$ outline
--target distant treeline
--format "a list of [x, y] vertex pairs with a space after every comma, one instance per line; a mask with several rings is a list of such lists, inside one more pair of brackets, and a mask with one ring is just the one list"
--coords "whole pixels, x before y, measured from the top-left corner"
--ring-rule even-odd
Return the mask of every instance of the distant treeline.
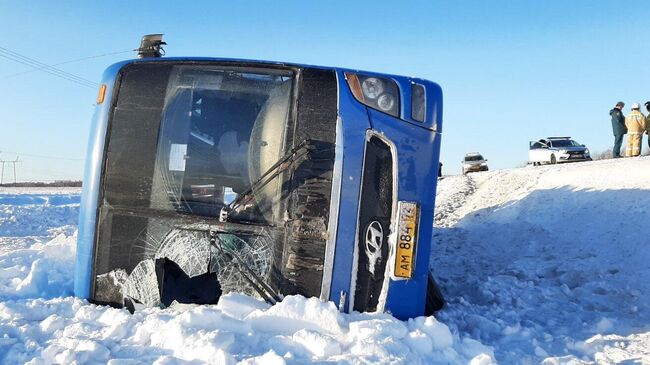
[[66, 180], [58, 180], [53, 182], [26, 182], [10, 183], [0, 184], [0, 186], [5, 187], [82, 187], [82, 181]]

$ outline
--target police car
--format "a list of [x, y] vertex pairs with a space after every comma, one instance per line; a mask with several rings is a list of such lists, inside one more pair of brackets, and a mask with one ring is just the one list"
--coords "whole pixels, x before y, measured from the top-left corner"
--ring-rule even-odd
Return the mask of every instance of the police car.
[[579, 161], [591, 161], [590, 151], [584, 144], [580, 144], [569, 137], [548, 137], [545, 139], [541, 139], [537, 141], [530, 141], [529, 146], [529, 163], [537, 166], [543, 164], [552, 164]]

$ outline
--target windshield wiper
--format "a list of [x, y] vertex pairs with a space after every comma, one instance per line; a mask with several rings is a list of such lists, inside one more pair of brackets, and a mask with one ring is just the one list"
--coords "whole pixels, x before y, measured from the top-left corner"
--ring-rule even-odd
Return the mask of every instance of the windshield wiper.
[[240, 274], [263, 299], [269, 304], [273, 305], [282, 300], [282, 296], [276, 292], [239, 257], [236, 252], [228, 247], [219, 236], [220, 233], [230, 234], [240, 239], [238, 236], [231, 233], [221, 232], [210, 230], [210, 244], [212, 245], [229, 260], [238, 262], [234, 265], [240, 273]]
[[256, 180], [247, 187], [245, 191], [240, 194], [229, 204], [221, 209], [219, 218], [220, 222], [227, 222], [230, 215], [244, 200], [247, 196], [257, 189], [262, 188], [290, 166], [296, 159], [305, 155], [314, 147], [311, 139], [305, 139], [293, 148], [268, 169]]

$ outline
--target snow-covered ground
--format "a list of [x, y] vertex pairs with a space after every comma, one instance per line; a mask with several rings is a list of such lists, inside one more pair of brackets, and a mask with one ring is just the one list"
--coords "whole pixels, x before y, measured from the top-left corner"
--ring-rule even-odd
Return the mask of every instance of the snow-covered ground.
[[637, 158], [519, 169], [446, 177], [439, 185], [431, 266], [449, 303], [436, 317], [423, 317], [403, 323], [386, 314], [340, 314], [332, 304], [294, 296], [272, 307], [251, 297], [234, 294], [225, 295], [216, 306], [177, 306], [163, 310], [149, 309], [130, 315], [127, 311], [92, 305], [71, 296], [79, 191], [72, 189], [48, 190], [0, 189], [0, 363], [51, 363], [172, 364], [300, 364], [304, 363], [405, 364], [592, 364], [650, 364], [650, 240], [646, 234], [650, 229], [650, 158]]
[[601, 363], [650, 364], [650, 158], [635, 158], [553, 166], [533, 167], [448, 177], [439, 186], [431, 269], [439, 279], [449, 305], [436, 317], [454, 332], [469, 336], [494, 349], [497, 362], [507, 364], [580, 364]]
[[230, 294], [222, 297], [216, 306], [179, 305], [163, 310], [151, 308], [131, 315], [125, 310], [93, 305], [72, 296], [76, 226], [79, 207], [79, 191], [17, 190], [0, 190], [0, 363], [15, 364], [29, 363], [34, 364], [70, 363], [87, 364], [256, 364], [263, 365], [316, 363], [397, 364], [460, 363], [489, 364], [493, 358], [491, 349], [468, 337], [452, 334], [448, 327], [431, 317], [402, 322], [387, 314], [340, 314], [334, 304], [292, 295], [273, 307], [256, 299], [239, 294]]

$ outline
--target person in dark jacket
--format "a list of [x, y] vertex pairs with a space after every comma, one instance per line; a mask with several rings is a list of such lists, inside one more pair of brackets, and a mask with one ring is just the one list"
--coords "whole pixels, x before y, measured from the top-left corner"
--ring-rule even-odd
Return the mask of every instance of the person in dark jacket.
[[627, 133], [627, 129], [625, 125], [625, 117], [622, 112], [622, 110], [625, 104], [622, 102], [617, 102], [616, 106], [609, 112], [611, 119], [613, 134], [615, 138], [614, 142], [613, 155], [614, 158], [618, 158], [621, 157], [620, 153], [623, 139], [625, 134]]
[[645, 132], [648, 136], [648, 146], [650, 150], [650, 101], [646, 101], [645, 104], [648, 114], [646, 117], [645, 124]]

